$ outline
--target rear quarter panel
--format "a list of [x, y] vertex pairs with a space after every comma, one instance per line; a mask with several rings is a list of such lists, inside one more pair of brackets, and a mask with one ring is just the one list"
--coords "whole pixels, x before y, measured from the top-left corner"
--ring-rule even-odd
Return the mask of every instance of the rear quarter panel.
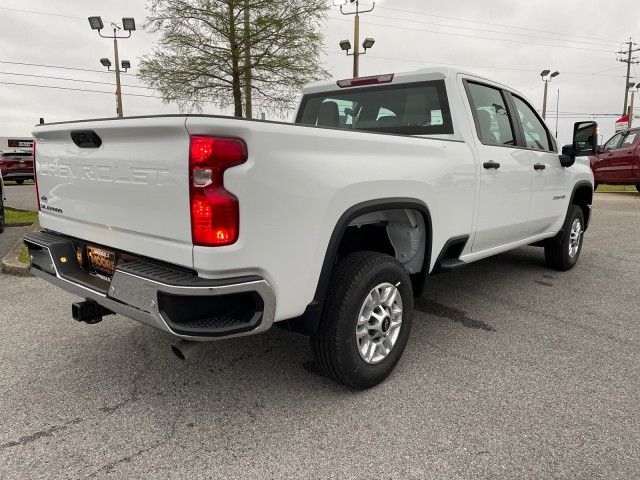
[[186, 122], [189, 134], [232, 136], [243, 138], [248, 145], [248, 162], [225, 172], [225, 187], [240, 199], [240, 234], [238, 242], [231, 246], [218, 248], [194, 247], [194, 266], [203, 276], [222, 277], [231, 275], [257, 273], [269, 281], [277, 295], [276, 321], [300, 315], [313, 298], [331, 235], [339, 219], [350, 207], [371, 200], [398, 198], [412, 198], [428, 206], [434, 224], [432, 262], [448, 238], [471, 233], [475, 184], [474, 162], [467, 145], [461, 142], [378, 134], [265, 122], [231, 121], [224, 119], [190, 117]]

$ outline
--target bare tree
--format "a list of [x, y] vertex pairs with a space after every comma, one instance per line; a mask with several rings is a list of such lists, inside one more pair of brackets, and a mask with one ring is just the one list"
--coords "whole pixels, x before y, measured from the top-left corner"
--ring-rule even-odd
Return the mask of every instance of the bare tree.
[[175, 102], [182, 111], [200, 111], [205, 103], [214, 103], [223, 108], [233, 107], [235, 116], [252, 116], [252, 107], [257, 104], [264, 110], [277, 115], [283, 115], [294, 106], [301, 87], [306, 83], [328, 78], [328, 72], [318, 63], [323, 41], [322, 30], [328, 7], [327, 0], [149, 0], [146, 29], [160, 34], [160, 40], [151, 53], [142, 57], [139, 75], [142, 81], [160, 92], [165, 103]]

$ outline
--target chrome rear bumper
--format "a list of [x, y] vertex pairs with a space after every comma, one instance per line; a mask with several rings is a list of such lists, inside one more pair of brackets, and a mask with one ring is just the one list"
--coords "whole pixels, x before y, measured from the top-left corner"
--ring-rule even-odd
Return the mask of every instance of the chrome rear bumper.
[[27, 235], [24, 240], [29, 249], [31, 273], [71, 293], [94, 301], [106, 308], [147, 325], [166, 331], [186, 340], [207, 341], [262, 333], [272, 326], [275, 313], [275, 294], [267, 282], [259, 276], [239, 277], [220, 280], [204, 279], [170, 266], [140, 261], [135, 261], [118, 265], [110, 282], [94, 277], [82, 269], [76, 258], [75, 240], [48, 232], [38, 232]]

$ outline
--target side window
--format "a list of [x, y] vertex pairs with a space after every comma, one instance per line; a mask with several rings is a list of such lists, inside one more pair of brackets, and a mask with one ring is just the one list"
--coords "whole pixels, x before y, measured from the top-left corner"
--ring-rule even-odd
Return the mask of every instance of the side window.
[[535, 113], [533, 109], [529, 105], [519, 98], [514, 96], [513, 98], [524, 132], [526, 147], [531, 149], [547, 151], [552, 151], [549, 133], [542, 122]]
[[624, 133], [622, 132], [617, 134], [608, 141], [607, 142], [604, 147], [603, 150], [610, 150], [619, 148], [622, 142], [623, 137]]
[[498, 89], [479, 84], [468, 82], [467, 85], [471, 105], [475, 112], [476, 127], [479, 138], [483, 144], [490, 145], [515, 145], [513, 130], [502, 92]]
[[637, 132], [632, 132], [628, 133], [621, 145], [622, 148], [630, 147], [635, 144], [640, 135], [637, 134], [640, 132], [635, 131]]

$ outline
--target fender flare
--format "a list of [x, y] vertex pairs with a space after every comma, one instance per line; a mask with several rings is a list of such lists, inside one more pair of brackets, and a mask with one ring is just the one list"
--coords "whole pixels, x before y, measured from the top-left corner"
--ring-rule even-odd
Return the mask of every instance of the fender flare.
[[311, 334], [316, 331], [325, 300], [333, 267], [336, 261], [341, 241], [350, 223], [356, 218], [362, 215], [382, 210], [411, 209], [421, 213], [425, 223], [426, 232], [425, 247], [425, 255], [421, 272], [411, 275], [415, 296], [421, 295], [429, 272], [432, 251], [432, 224], [430, 211], [423, 201], [413, 198], [403, 198], [387, 198], [367, 201], [354, 205], [341, 215], [335, 225], [325, 252], [325, 256], [318, 280], [314, 297], [305, 310], [303, 314], [299, 317], [282, 322], [287, 324], [286, 328], [295, 332], [305, 334]]
[[586, 187], [591, 190], [591, 203], [588, 203], [586, 211], [584, 211], [585, 223], [585, 232], [588, 227], [590, 220], [591, 205], [593, 201], [594, 185], [590, 182], [586, 180], [581, 180], [576, 183], [573, 188], [572, 191], [569, 205], [573, 204], [578, 189]]

